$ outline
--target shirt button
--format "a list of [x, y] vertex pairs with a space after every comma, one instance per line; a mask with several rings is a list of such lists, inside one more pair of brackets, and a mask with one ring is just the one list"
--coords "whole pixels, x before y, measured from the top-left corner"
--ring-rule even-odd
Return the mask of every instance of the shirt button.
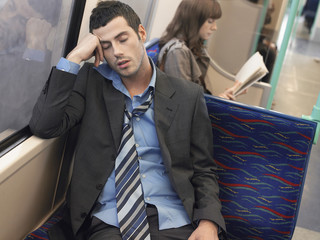
[[147, 197], [146, 200], [150, 201], [150, 197]]
[[146, 178], [146, 175], [144, 174], [142, 174], [142, 178]]
[[137, 116], [136, 121], [140, 121], [140, 118], [138, 117]]
[[139, 156], [138, 159], [139, 160], [141, 160], [143, 158]]
[[139, 144], [136, 144], [136, 147], [139, 147]]

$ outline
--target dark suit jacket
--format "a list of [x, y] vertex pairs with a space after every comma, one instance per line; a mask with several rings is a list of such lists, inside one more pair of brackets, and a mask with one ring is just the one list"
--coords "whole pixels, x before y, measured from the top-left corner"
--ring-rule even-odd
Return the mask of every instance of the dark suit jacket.
[[[61, 71], [54, 68], [34, 108], [33, 116], [30, 122], [30, 127], [34, 134], [40, 137], [49, 138], [61, 135], [80, 122], [79, 137], [75, 155], [73, 174], [69, 190], [68, 200], [70, 211], [70, 217], [73, 231], [80, 240], [82, 234], [79, 230], [87, 218], [114, 167], [118, 147], [121, 139], [121, 135], [125, 101], [124, 95], [113, 87], [112, 82], [106, 79], [95, 70], [91, 64], [85, 64], [81, 69], [78, 76]], [[224, 229], [224, 221], [220, 211], [221, 205], [218, 196], [218, 186], [215, 172], [216, 166], [212, 158], [212, 131], [201, 87], [188, 81], [171, 78], [157, 69], [154, 99], [155, 124], [157, 132], [164, 164], [169, 174], [170, 180], [181, 200], [191, 220], [208, 219], [215, 222]]]

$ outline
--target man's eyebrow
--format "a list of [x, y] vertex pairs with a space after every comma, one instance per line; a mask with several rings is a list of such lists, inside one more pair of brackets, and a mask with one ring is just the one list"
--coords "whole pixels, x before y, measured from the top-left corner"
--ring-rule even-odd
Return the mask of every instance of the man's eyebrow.
[[[127, 31], [122, 31], [124, 32], [121, 32], [117, 35], [113, 38], [116, 39], [122, 36], [123, 35], [127, 34]], [[110, 41], [104, 40], [100, 40], [100, 44], [106, 44], [110, 43]]]

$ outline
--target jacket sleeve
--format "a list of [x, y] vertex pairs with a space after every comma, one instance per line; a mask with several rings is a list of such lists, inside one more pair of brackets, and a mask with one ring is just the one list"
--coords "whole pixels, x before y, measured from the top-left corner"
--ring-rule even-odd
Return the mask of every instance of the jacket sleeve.
[[49, 77], [34, 107], [32, 116], [29, 125], [32, 132], [37, 136], [44, 138], [50, 138], [60, 136], [80, 122], [84, 111], [85, 103], [86, 71], [88, 67], [85, 64], [77, 76], [76, 75], [59, 70], [53, 67]]
[[221, 204], [219, 198], [219, 187], [216, 173], [217, 167], [213, 157], [213, 140], [211, 126], [204, 97], [201, 91], [199, 91], [195, 108], [191, 132], [191, 146], [190, 151], [193, 162], [194, 172], [193, 176], [191, 180], [195, 193], [195, 201], [193, 221], [197, 222], [202, 219], [210, 220], [218, 224], [221, 228], [225, 230], [225, 223], [221, 211]]

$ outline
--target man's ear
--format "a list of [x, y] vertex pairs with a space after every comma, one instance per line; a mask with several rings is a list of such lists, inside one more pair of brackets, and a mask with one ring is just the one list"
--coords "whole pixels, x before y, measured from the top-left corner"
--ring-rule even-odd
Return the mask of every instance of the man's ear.
[[147, 35], [146, 31], [142, 24], [140, 24], [138, 29], [138, 33], [140, 37], [140, 38], [144, 43], [146, 41]]

